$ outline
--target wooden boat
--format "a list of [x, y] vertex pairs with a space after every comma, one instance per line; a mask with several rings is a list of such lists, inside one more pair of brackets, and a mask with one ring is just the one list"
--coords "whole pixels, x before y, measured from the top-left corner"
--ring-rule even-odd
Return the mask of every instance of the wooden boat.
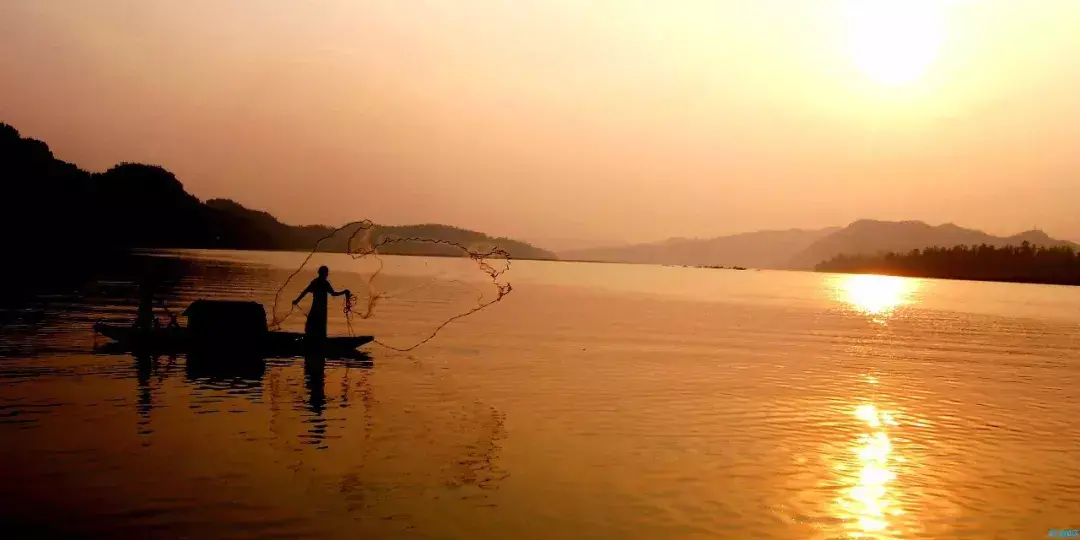
[[182, 352], [188, 340], [188, 331], [183, 328], [165, 328], [146, 330], [127, 325], [119, 325], [103, 323], [98, 323], [93, 326], [94, 331], [103, 336], [112, 340], [116, 343], [132, 350], [144, 351], [152, 351], [165, 353], [174, 352]]
[[[191, 344], [188, 331], [184, 328], [165, 328], [145, 330], [123, 325], [96, 323], [93, 328], [95, 332], [114, 341], [113, 351], [117, 345], [131, 352], [182, 353], [188, 352]], [[301, 356], [321, 352], [330, 357], [336, 357], [353, 352], [360, 347], [373, 341], [373, 336], [328, 337], [323, 343], [307, 343], [303, 333], [270, 331], [265, 334], [262, 345], [257, 349], [265, 358]]]
[[347, 358], [356, 354], [359, 347], [374, 340], [373, 336], [329, 337], [311, 342], [303, 333], [271, 331], [267, 328], [265, 311], [262, 305], [254, 302], [243, 302], [196, 300], [184, 313], [188, 318], [188, 327], [177, 326], [146, 329], [127, 325], [96, 323], [93, 328], [97, 333], [114, 341], [113, 349], [120, 347], [129, 352], [166, 354], [185, 353], [191, 356], [220, 358], [233, 361], [245, 358], [264, 358], [306, 356], [315, 356], [329, 358]]
[[285, 356], [297, 356], [311, 354], [324, 353], [330, 357], [337, 357], [354, 352], [360, 347], [375, 340], [373, 336], [342, 336], [328, 337], [321, 342], [307, 343], [304, 333], [272, 331], [266, 334], [266, 350], [272, 352], [291, 352]]

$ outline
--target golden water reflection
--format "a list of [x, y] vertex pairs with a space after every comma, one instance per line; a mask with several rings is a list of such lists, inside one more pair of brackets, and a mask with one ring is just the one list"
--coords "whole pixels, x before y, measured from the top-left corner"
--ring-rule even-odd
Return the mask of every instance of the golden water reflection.
[[850, 449], [855, 458], [841, 465], [840, 470], [845, 472], [844, 482], [849, 485], [841, 498], [837, 500], [837, 517], [853, 525], [850, 536], [854, 538], [876, 537], [887, 530], [890, 516], [900, 516], [903, 512], [897, 505], [898, 495], [892, 482], [896, 477], [893, 465], [900, 460], [894, 453], [887, 429], [898, 424], [889, 413], [880, 411], [873, 405], [866, 404], [856, 408], [853, 415], [865, 425], [868, 431], [860, 434]]
[[872, 317], [874, 321], [884, 324], [886, 319], [893, 314], [897, 307], [913, 302], [913, 293], [918, 289], [918, 280], [900, 277], [873, 275], [853, 275], [839, 278], [834, 284], [838, 299], [856, 310]]

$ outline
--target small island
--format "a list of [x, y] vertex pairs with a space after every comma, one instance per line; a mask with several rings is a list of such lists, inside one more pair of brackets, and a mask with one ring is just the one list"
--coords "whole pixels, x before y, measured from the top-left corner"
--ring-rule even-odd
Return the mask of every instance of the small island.
[[738, 270], [746, 270], [746, 267], [736, 266], [709, 265], [698, 265], [694, 268], [709, 269], [715, 269]]
[[986, 245], [971, 246], [961, 245], [950, 248], [932, 247], [900, 254], [891, 252], [871, 255], [840, 255], [816, 265], [815, 270], [819, 272], [828, 272], [866, 274], [878, 274], [911, 277], [1065, 285], [1080, 285], [1080, 254], [1070, 246], [1044, 247], [1024, 242], [1018, 246], [997, 247]]

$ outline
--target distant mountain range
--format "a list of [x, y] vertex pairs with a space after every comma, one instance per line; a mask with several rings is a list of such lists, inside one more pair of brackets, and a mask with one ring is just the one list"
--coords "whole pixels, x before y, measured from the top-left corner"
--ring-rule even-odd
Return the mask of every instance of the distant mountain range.
[[[251, 210], [232, 200], [216, 199], [203, 202], [189, 193], [172, 173], [158, 166], [122, 163], [102, 173], [90, 173], [56, 158], [45, 142], [22, 137], [14, 127], [0, 123], [0, 225], [7, 250], [33, 255], [34, 260], [84, 261], [100, 252], [133, 248], [203, 248], [311, 251], [319, 240], [335, 230], [325, 225], [294, 226], [285, 224], [266, 212]], [[477, 252], [497, 247], [506, 250], [512, 258], [555, 259], [554, 253], [517, 240], [492, 237], [482, 233], [445, 225], [428, 224], [405, 226], [375, 225], [370, 236], [374, 242], [388, 236], [423, 238], [457, 243]], [[419, 255], [466, 256], [462, 251], [447, 245], [414, 242], [387, 245], [380, 253]], [[359, 226], [355, 225], [319, 245], [321, 251], [345, 252], [347, 237]]]
[[567, 260], [598, 261], [701, 266], [736, 265], [755, 268], [811, 270], [818, 264], [841, 254], [853, 255], [908, 251], [930, 247], [948, 247], [986, 244], [992, 246], [1020, 245], [1025, 241], [1033, 245], [1050, 247], [1065, 246], [1080, 248], [1076, 243], [1051, 238], [1042, 231], [1034, 230], [1007, 237], [997, 237], [978, 230], [962, 228], [953, 224], [934, 226], [918, 221], [893, 222], [863, 219], [846, 226], [814, 230], [761, 231], [707, 239], [671, 239], [664, 242], [558, 252], [559, 258]]
[[674, 238], [661, 242], [557, 252], [560, 259], [569, 260], [703, 266], [736, 265], [755, 268], [785, 268], [792, 256], [839, 229], [831, 228], [818, 230], [803, 230], [797, 229], [753, 232], [707, 239]]
[[859, 220], [819, 240], [790, 259], [788, 268], [811, 269], [816, 265], [841, 254], [854, 255], [890, 252], [903, 253], [916, 249], [931, 247], [951, 248], [959, 245], [976, 246], [984, 244], [995, 247], [1018, 246], [1025, 242], [1035, 246], [1055, 247], [1062, 246], [1080, 247], [1076, 243], [1052, 238], [1042, 231], [1032, 230], [1006, 237], [994, 236], [978, 230], [963, 228], [951, 223], [937, 226], [932, 226], [920, 221], [893, 222], [872, 220]]
[[569, 252], [604, 247], [611, 245], [625, 245], [631, 243], [621, 239], [613, 240], [599, 240], [583, 238], [563, 237], [532, 237], [521, 239], [530, 244], [556, 253], [563, 252]]

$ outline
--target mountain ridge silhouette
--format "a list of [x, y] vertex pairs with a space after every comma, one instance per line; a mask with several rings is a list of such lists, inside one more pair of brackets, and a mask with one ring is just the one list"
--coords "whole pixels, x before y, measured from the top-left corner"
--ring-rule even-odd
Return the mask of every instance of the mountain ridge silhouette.
[[841, 254], [854, 255], [909, 251], [915, 249], [985, 244], [998, 247], [1021, 244], [1025, 241], [1037, 246], [1080, 246], [1072, 242], [1052, 238], [1041, 230], [1029, 230], [1005, 237], [994, 236], [979, 230], [966, 228], [950, 223], [934, 226], [918, 220], [890, 221], [871, 219], [859, 219], [841, 228], [766, 230], [702, 239], [671, 238], [666, 241], [557, 252], [560, 258], [566, 260], [698, 266], [738, 265], [752, 268], [810, 270], [820, 263]]
[[[56, 158], [45, 142], [23, 137], [15, 127], [0, 122], [0, 214], [0, 222], [12, 248], [40, 257], [60, 259], [73, 256], [93, 256], [97, 252], [137, 248], [249, 249], [311, 251], [318, 241], [338, 228], [325, 225], [287, 225], [266, 211], [250, 209], [231, 199], [210, 199], [204, 202], [188, 192], [174, 174], [161, 166], [122, 162], [104, 172], [91, 173]], [[459, 243], [474, 251], [487, 251], [497, 246], [517, 259], [554, 259], [556, 254], [514, 239], [489, 236], [480, 232], [442, 224], [398, 225], [375, 224], [371, 232], [373, 242], [387, 236], [428, 238]], [[468, 254], [451, 246], [401, 242], [379, 249], [383, 254], [464, 256]], [[346, 252], [347, 230], [320, 244], [319, 251]], [[71, 238], [82, 240], [72, 246]]]

